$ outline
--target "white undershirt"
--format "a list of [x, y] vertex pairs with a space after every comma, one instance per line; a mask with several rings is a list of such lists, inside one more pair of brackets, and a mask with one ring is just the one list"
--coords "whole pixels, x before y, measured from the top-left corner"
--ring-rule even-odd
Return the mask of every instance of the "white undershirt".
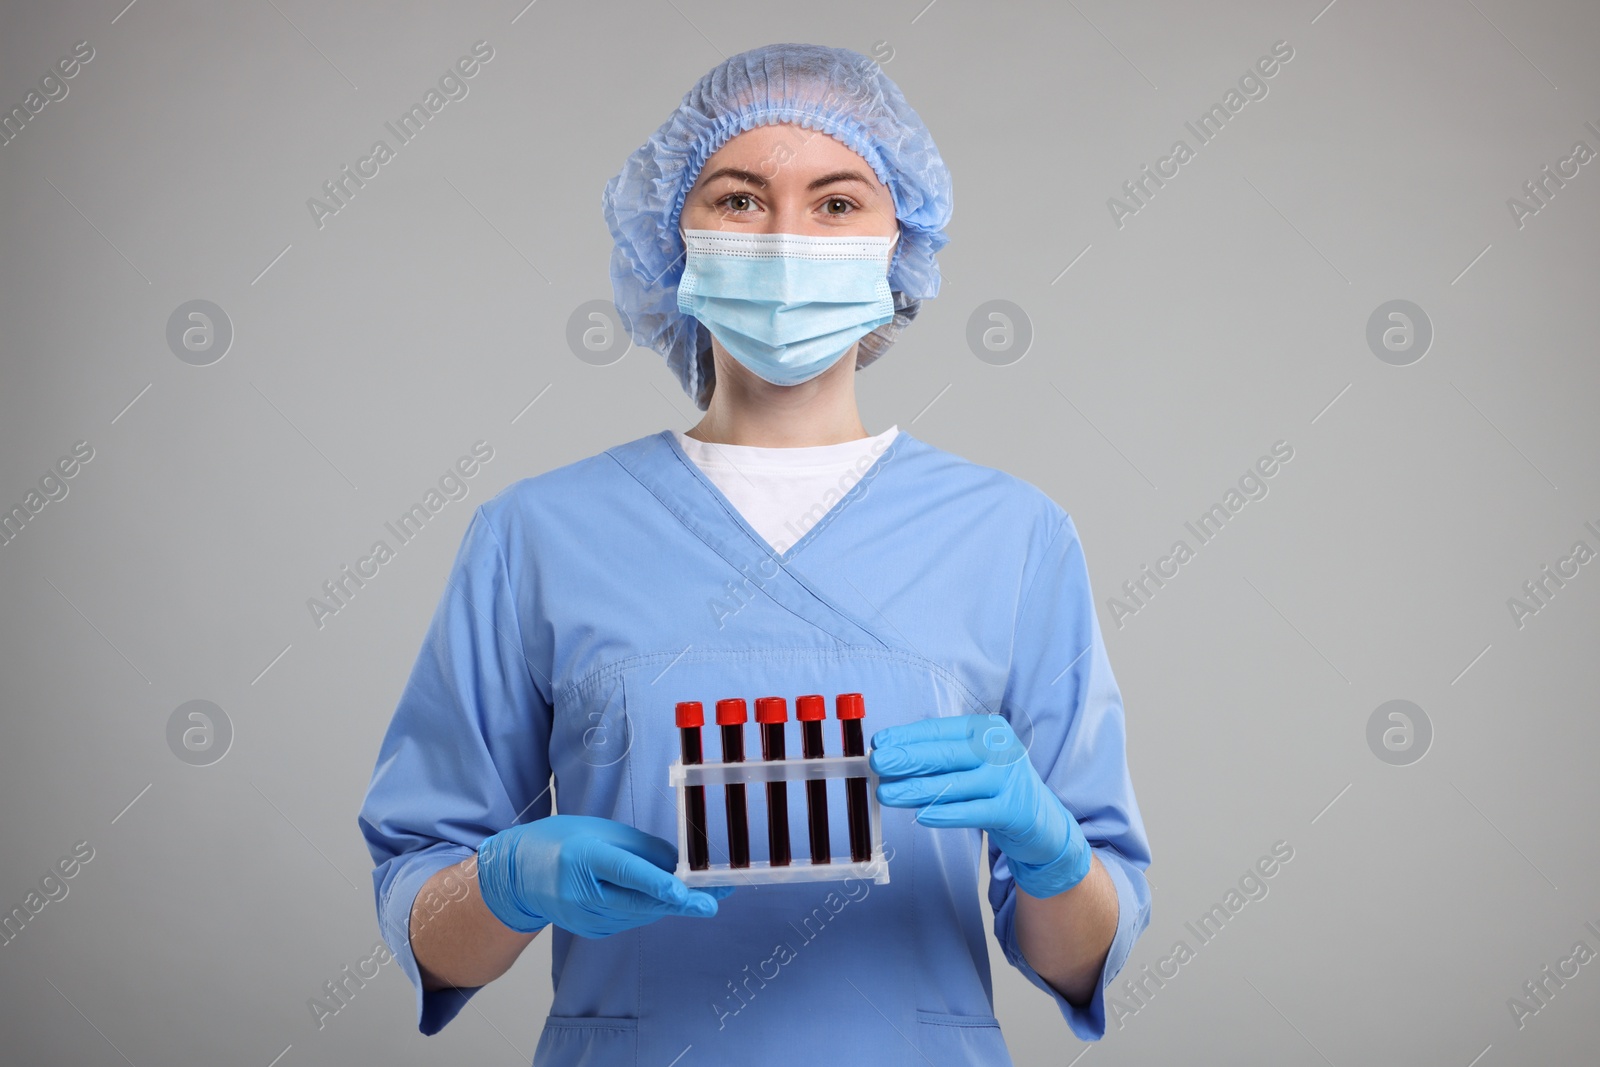
[[829, 445], [784, 448], [711, 444], [674, 432], [679, 445], [731, 503], [750, 526], [780, 555], [795, 543], [848, 492], [900, 433], [897, 425], [873, 437]]

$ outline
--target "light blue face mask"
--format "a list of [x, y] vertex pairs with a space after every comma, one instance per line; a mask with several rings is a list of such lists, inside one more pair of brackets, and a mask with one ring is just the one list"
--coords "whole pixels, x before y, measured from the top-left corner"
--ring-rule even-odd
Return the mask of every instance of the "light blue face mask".
[[859, 338], [893, 319], [894, 307], [887, 276], [889, 259], [899, 236], [809, 236], [781, 233], [754, 233], [691, 229], [685, 231], [686, 267], [678, 287], [678, 310], [699, 320], [739, 363], [767, 382], [785, 386], [799, 384], [820, 375], [840, 359]]

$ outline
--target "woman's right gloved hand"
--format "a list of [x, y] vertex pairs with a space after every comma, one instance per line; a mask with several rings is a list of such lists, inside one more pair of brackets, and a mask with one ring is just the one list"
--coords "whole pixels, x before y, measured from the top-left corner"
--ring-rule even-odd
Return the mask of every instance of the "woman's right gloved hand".
[[717, 902], [733, 891], [729, 886], [694, 891], [670, 873], [676, 866], [677, 850], [670, 842], [614, 820], [579, 815], [554, 815], [511, 827], [484, 840], [478, 849], [478, 881], [482, 898], [491, 912], [506, 926], [521, 933], [533, 933], [552, 923], [581, 937], [599, 938], [641, 926], [667, 916], [711, 917], [717, 913]]

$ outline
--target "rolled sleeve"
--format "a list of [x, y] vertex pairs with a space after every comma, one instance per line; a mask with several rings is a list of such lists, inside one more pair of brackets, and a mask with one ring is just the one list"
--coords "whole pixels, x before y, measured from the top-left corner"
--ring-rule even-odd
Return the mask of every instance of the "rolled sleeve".
[[1084, 1040], [1099, 1040], [1105, 1033], [1105, 990], [1120, 972], [1132, 948], [1151, 918], [1151, 894], [1144, 873], [1151, 861], [1148, 842], [1127, 764], [1123, 707], [1098, 624], [1081, 545], [1071, 519], [1063, 512], [1037, 566], [1018, 613], [1011, 672], [1002, 711], [1029, 747], [1029, 755], [1043, 780], [1076, 818], [1115, 886], [1118, 904], [1117, 927], [1091, 1001], [1081, 1007], [1069, 1003], [1026, 962], [1017, 939], [1015, 927], [1016, 887], [1004, 854], [991, 845], [989, 899], [995, 915], [994, 932], [1007, 960], [1053, 999], [1074, 1034]]
[[[1106, 847], [1095, 847], [1094, 851], [1112, 879], [1118, 900], [1117, 928], [1090, 1002], [1082, 1006], [1072, 1004], [1034, 970], [1022, 954], [1015, 932], [1016, 893], [1012, 882], [995, 912], [995, 933], [1006, 959], [1034, 985], [1050, 996], [1075, 1035], [1086, 1042], [1100, 1039], [1106, 1031], [1105, 992], [1120, 972], [1139, 936], [1148, 925], [1150, 914], [1150, 891], [1141, 869], [1128, 863]], [[1001, 854], [995, 865], [996, 877], [1011, 878]]]
[[455, 1017], [480, 987], [425, 990], [409, 937], [411, 911], [418, 893], [432, 875], [475, 854], [475, 850], [461, 845], [441, 845], [397, 857], [379, 866], [373, 872], [379, 919], [385, 941], [414, 988], [416, 1016], [420, 1032], [426, 1036], [436, 1033]]
[[378, 921], [384, 940], [415, 988], [418, 1031], [437, 1034], [481, 987], [425, 991], [410, 940], [410, 915], [418, 893], [433, 873], [473, 856], [484, 839], [512, 825], [551, 814], [548, 749], [551, 717], [549, 693], [524, 644], [519, 617], [529, 598], [508, 569], [490, 502], [477, 508], [456, 556], [444, 591], [382, 743], [358, 822], [374, 862], [373, 883]]

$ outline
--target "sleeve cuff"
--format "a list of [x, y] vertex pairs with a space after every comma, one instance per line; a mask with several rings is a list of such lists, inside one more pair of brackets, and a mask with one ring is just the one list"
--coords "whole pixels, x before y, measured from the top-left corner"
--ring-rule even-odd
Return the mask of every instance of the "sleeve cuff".
[[410, 916], [417, 894], [432, 875], [473, 855], [474, 849], [457, 845], [440, 845], [394, 860], [405, 865], [393, 878], [379, 908], [380, 923], [384, 940], [412, 984], [415, 992], [415, 1010], [420, 1034], [431, 1035], [437, 1033], [460, 1012], [467, 1002], [482, 986], [425, 991], [410, 942]]
[[[1092, 850], [1099, 856], [1115, 887], [1118, 901], [1117, 927], [1091, 1001], [1081, 1007], [1070, 1003], [1032, 968], [1021, 951], [1015, 932], [1016, 889], [1014, 879], [1009, 878], [1004, 901], [996, 914], [996, 932], [1006, 959], [1033, 984], [1052, 998], [1075, 1036], [1084, 1041], [1100, 1040], [1105, 1034], [1105, 991], [1121, 971], [1134, 944], [1149, 922], [1148, 893], [1141, 895], [1136, 891], [1129, 871], [1121, 857], [1109, 848], [1096, 847]], [[1002, 853], [997, 863], [1008, 865], [1008, 861]]]

